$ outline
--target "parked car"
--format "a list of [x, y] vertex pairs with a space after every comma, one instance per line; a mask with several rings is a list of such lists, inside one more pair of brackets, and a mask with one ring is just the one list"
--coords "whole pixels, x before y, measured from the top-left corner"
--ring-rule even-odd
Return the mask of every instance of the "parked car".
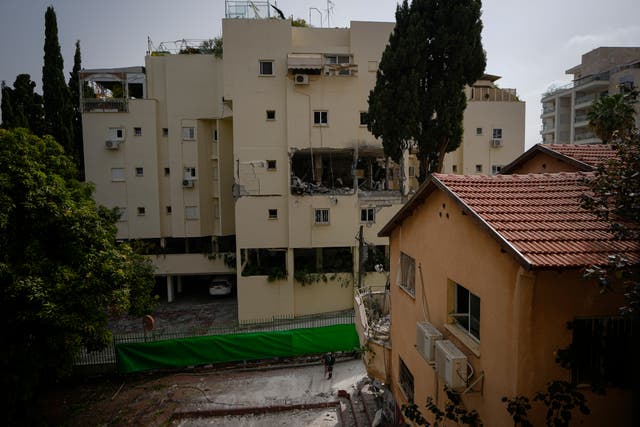
[[224, 279], [215, 279], [210, 282], [209, 288], [209, 294], [213, 296], [222, 296], [231, 294], [232, 290], [232, 285], [228, 280]]

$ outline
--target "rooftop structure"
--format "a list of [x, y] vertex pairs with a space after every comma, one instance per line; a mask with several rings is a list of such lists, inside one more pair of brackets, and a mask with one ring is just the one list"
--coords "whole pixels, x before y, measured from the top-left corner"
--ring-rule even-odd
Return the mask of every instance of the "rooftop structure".
[[537, 144], [528, 150], [512, 162], [501, 169], [501, 173], [506, 174], [539, 173], [548, 173], [566, 171], [593, 171], [600, 165], [618, 154], [610, 145], [598, 144], [576, 145], [578, 144]]

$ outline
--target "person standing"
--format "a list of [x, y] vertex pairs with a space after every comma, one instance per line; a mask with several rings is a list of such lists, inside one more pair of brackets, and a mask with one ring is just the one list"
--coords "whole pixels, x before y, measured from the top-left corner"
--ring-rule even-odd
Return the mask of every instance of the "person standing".
[[324, 371], [324, 375], [327, 376], [327, 380], [332, 378], [333, 366], [335, 363], [335, 357], [332, 353], [328, 353], [324, 355], [323, 359]]

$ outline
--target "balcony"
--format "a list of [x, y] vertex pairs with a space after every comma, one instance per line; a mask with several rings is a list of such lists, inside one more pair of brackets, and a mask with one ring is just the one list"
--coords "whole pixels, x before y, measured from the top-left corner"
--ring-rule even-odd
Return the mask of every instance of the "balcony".
[[585, 86], [609, 86], [609, 71], [601, 73], [595, 75], [587, 76], [583, 78], [575, 80], [573, 87], [576, 88], [582, 88]]
[[555, 104], [544, 104], [542, 110], [542, 116], [544, 116], [552, 114], [556, 112]]
[[500, 102], [516, 102], [520, 101], [516, 93], [516, 89], [509, 89], [485, 87], [473, 87], [471, 90], [471, 94], [468, 101]]
[[113, 98], [98, 99], [96, 98], [83, 98], [81, 101], [81, 112], [128, 112], [128, 104], [127, 99], [117, 98], [119, 99]]

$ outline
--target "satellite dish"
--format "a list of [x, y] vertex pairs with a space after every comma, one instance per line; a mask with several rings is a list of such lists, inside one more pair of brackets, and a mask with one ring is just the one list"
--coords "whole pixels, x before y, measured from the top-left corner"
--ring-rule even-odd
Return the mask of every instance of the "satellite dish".
[[150, 315], [145, 315], [143, 318], [143, 327], [145, 331], [152, 331], [154, 328], [154, 318]]

